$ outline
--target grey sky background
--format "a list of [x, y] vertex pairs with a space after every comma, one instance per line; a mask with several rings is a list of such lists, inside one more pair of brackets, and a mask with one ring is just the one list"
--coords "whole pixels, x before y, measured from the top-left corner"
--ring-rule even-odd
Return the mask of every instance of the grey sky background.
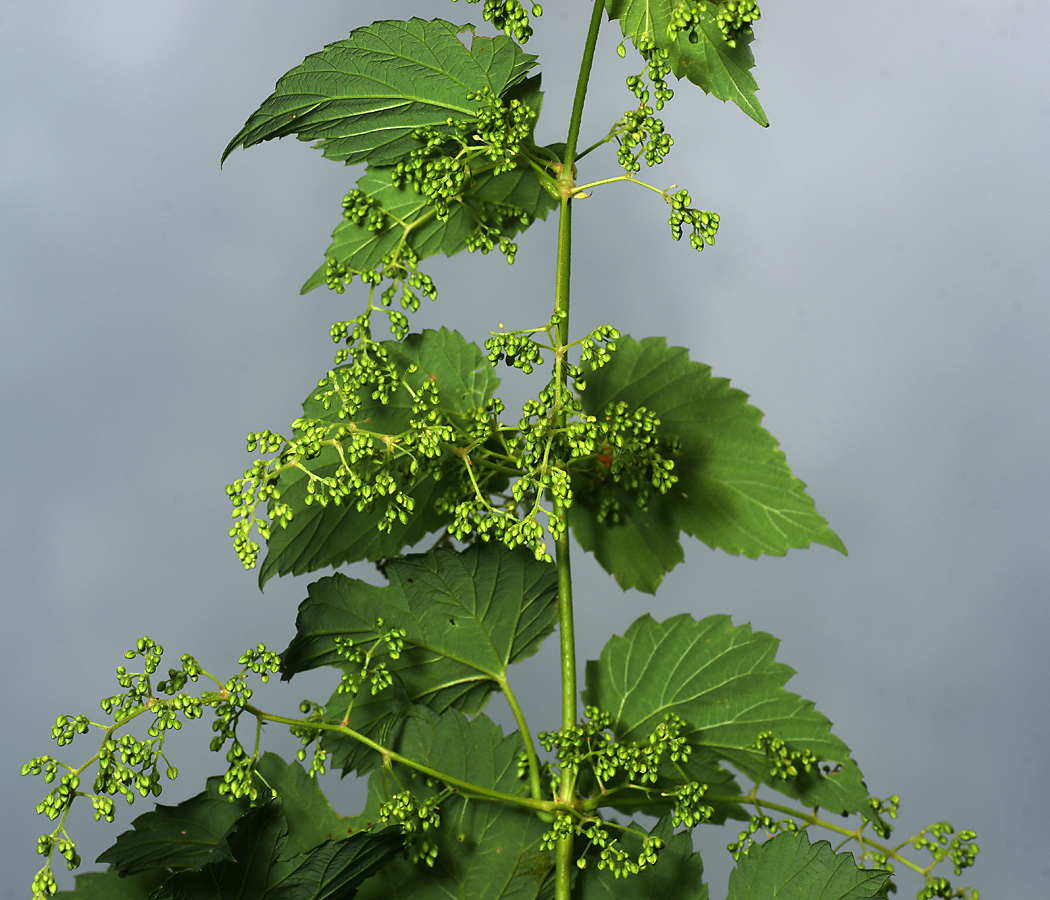
[[[580, 664], [640, 614], [725, 613], [781, 638], [780, 659], [800, 671], [788, 687], [815, 702], [850, 746], [875, 794], [902, 794], [901, 837], [938, 818], [978, 832], [982, 853], [971, 879], [985, 897], [1042, 897], [1050, 890], [1048, 647], [1050, 268], [1046, 247], [1050, 202], [1050, 12], [1044, 3], [991, 1], [765, 4], [754, 47], [769, 130], [684, 84], [666, 119], [678, 145], [653, 182], [680, 184], [723, 218], [717, 244], [700, 255], [669, 240], [665, 208], [651, 193], [616, 184], [575, 205], [573, 328], [578, 333], [608, 321], [633, 336], [665, 335], [748, 393], [850, 554], [846, 559], [823, 547], [752, 563], [692, 544], [655, 599], [621, 590], [581, 553], [576, 559]], [[37, 836], [51, 825], [32, 810], [45, 785], [17, 775], [22, 761], [53, 748], [47, 737], [58, 713], [95, 713], [125, 649], [144, 633], [223, 672], [252, 643], [286, 646], [308, 579], [272, 581], [262, 596], [231, 550], [226, 485], [246, 466], [245, 432], [287, 426], [332, 356], [328, 324], [358, 312], [361, 294], [297, 293], [320, 259], [355, 174], [292, 139], [235, 154], [220, 173], [219, 153], [285, 70], [360, 24], [411, 15], [480, 22], [480, 7], [436, 2], [33, 2], [0, 2], [0, 392], [6, 464], [0, 469], [2, 604], [0, 899], [26, 897]], [[427, 263], [441, 297], [414, 317], [416, 328], [445, 324], [480, 342], [497, 324], [534, 325], [550, 310], [555, 218], [522, 236], [516, 265], [469, 255]], [[528, 50], [539, 54], [547, 94], [538, 136], [562, 139], [589, 4], [550, 0]], [[600, 46], [583, 142], [597, 140], [631, 103], [611, 27]], [[207, 727], [184, 729], [169, 747], [184, 774], [161, 798], [169, 804], [197, 792], [222, 759], [209, 757]], [[556, 720], [555, 641], [517, 674], [529, 709], [539, 722]], [[140, 801], [109, 827], [82, 814], [69, 825], [88, 864], [149, 804]], [[727, 832], [701, 838], [713, 898], [725, 896]], [[264, 691], [273, 707], [328, 696], [323, 678]], [[615, 172], [612, 151], [586, 160], [587, 181]], [[354, 813], [354, 787], [329, 780], [337, 809]], [[83, 739], [61, 753], [72, 762], [92, 753]], [[272, 727], [269, 746], [286, 753], [295, 745]]]

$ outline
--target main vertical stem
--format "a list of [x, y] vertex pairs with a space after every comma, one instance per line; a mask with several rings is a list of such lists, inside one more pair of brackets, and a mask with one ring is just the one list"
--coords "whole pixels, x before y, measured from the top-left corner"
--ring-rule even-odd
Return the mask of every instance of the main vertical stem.
[[[604, 0], [595, 0], [580, 68], [561, 172], [557, 181], [561, 192], [556, 281], [556, 309], [563, 314], [557, 326], [558, 350], [556, 355], [557, 395], [560, 400], [568, 390], [566, 351], [569, 340], [569, 323], [572, 197], [575, 186], [575, 159], [585, 98], [604, 7]], [[562, 729], [575, 727], [577, 720], [577, 677], [569, 538], [567, 530], [555, 542], [555, 558], [558, 576], [559, 631], [562, 668]], [[573, 857], [573, 837], [571, 833], [560, 838], [556, 847], [556, 900], [570, 900]], [[567, 770], [562, 772], [557, 799], [563, 803], [572, 803], [575, 790], [575, 774]], [[560, 429], [566, 425], [565, 406], [558, 402], [555, 426]], [[554, 514], [564, 523], [567, 519], [567, 508], [555, 503]]]

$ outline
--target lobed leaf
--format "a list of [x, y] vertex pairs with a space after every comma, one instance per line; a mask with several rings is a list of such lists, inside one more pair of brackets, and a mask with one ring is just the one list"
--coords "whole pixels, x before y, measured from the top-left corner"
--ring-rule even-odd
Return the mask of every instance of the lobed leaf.
[[[557, 580], [555, 565], [538, 561], [527, 550], [508, 550], [503, 544], [479, 542], [459, 552], [445, 548], [391, 560], [385, 571], [390, 584], [379, 587], [338, 574], [310, 584], [308, 597], [299, 607], [296, 636], [283, 654], [283, 678], [317, 667], [343, 664], [335, 649], [336, 637], [351, 639], [364, 650], [380, 637], [375, 621], [381, 617], [387, 627], [404, 627], [407, 632], [399, 659], [386, 661], [396, 683], [369, 698], [364, 691], [355, 703], [348, 724], [356, 730], [386, 743], [397, 723], [418, 703], [440, 712], [453, 708], [473, 715], [481, 711], [494, 689], [499, 688], [510, 665], [532, 656], [556, 624]], [[338, 768], [366, 771], [378, 763], [375, 753], [350, 739], [326, 737], [324, 746], [334, 754], [333, 762]], [[326, 708], [329, 716], [344, 715], [351, 698], [336, 693]]]
[[[294, 468], [281, 475], [282, 501], [290, 504], [296, 513], [287, 527], [274, 526], [259, 575], [260, 588], [274, 575], [300, 574], [365, 559], [372, 561], [394, 556], [448, 523], [449, 515], [439, 512], [436, 504], [451, 480], [441, 481], [423, 473], [410, 493], [417, 506], [405, 525], [395, 524], [390, 533], [378, 530], [383, 514], [381, 509], [359, 512], [351, 505], [306, 506], [308, 476]], [[399, 366], [414, 364], [419, 367], [392, 396], [389, 404], [384, 406], [366, 396], [356, 419], [396, 434], [406, 429], [411, 418], [412, 398], [408, 388], [417, 389], [424, 378], [433, 378], [441, 388], [440, 411], [452, 416], [465, 416], [470, 410], [486, 406], [499, 382], [481, 350], [454, 332], [443, 329], [408, 335], [403, 342], [384, 342], [384, 347]], [[340, 463], [335, 449], [326, 447], [317, 459], [310, 463], [311, 471], [323, 478], [333, 473]], [[338, 421], [337, 409], [326, 410], [311, 394], [303, 403], [304, 416], [322, 421]], [[456, 457], [448, 453], [448, 468], [456, 464]]]
[[[679, 480], [666, 495], [654, 494], [644, 509], [610, 479], [598, 481], [577, 475], [569, 520], [577, 539], [622, 586], [654, 593], [665, 573], [684, 559], [678, 533], [684, 532], [736, 556], [783, 555], [790, 549], [820, 543], [845, 553], [843, 543], [816, 511], [803, 483], [793, 476], [775, 439], [761, 425], [762, 412], [747, 403], [748, 395], [730, 387], [728, 380], [712, 377], [710, 367], [689, 360], [685, 348], [667, 347], [663, 337], [636, 341], [623, 336], [605, 367], [587, 372], [582, 401], [587, 413], [601, 417], [608, 406], [624, 400], [631, 408], [644, 407], [660, 416], [660, 434], [681, 440], [672, 471]], [[620, 504], [621, 523], [598, 522], [600, 504], [609, 497]]]
[[736, 47], [730, 47], [714, 19], [717, 4], [709, 0], [698, 3], [701, 19], [697, 43], [691, 43], [682, 33], [672, 39], [669, 32], [675, 0], [604, 0], [609, 19], [619, 20], [623, 35], [637, 44], [641, 38], [668, 52], [668, 60], [676, 77], [687, 79], [708, 93], [724, 101], [732, 100], [745, 114], [764, 127], [768, 126], [768, 120], [755, 94], [759, 87], [750, 72], [755, 62], [749, 45], [753, 37], [747, 35], [736, 38]]
[[[779, 641], [769, 634], [752, 632], [749, 625], [733, 626], [729, 616], [711, 616], [699, 621], [686, 614], [658, 623], [647, 614], [634, 622], [623, 636], [610, 638], [598, 661], [587, 662], [584, 702], [612, 714], [615, 737], [622, 741], [644, 741], [670, 713], [679, 716], [688, 726], [682, 733], [693, 750], [688, 762], [666, 763], [662, 774], [675, 782], [694, 781], [710, 785], [714, 792], [728, 798], [739, 792], [720, 763], [727, 762], [754, 782], [762, 782], [808, 806], [844, 813], [861, 812], [870, 816], [867, 789], [846, 745], [831, 733], [831, 723], [808, 701], [783, 689], [795, 670], [774, 660]], [[795, 752], [809, 750], [818, 759], [836, 766], [829, 774], [816, 770], [785, 780], [769, 774], [765, 753], [753, 747], [757, 736], [769, 731]]]
[[132, 823], [132, 828], [120, 835], [115, 843], [98, 857], [97, 862], [110, 864], [119, 875], [126, 876], [159, 868], [184, 869], [198, 868], [213, 856], [225, 833], [248, 808], [248, 800], [235, 800], [219, 793], [220, 777], [208, 778], [205, 791], [174, 806], [158, 804], [151, 811], [137, 817]]
[[289, 856], [286, 852], [288, 829], [281, 801], [275, 798], [265, 804], [251, 808], [231, 827], [224, 840], [230, 851], [226, 858], [210, 862], [197, 870], [176, 873], [150, 895], [150, 900], [304, 900], [332, 900], [336, 897], [353, 896], [355, 887], [402, 852], [403, 842], [397, 829], [387, 829], [374, 833], [358, 833], [340, 841], [327, 841], [305, 853]]
[[889, 872], [860, 869], [851, 853], [835, 854], [827, 840], [811, 844], [806, 832], [780, 834], [765, 843], [752, 846], [740, 859], [730, 876], [727, 900], [834, 900], [861, 900], [885, 896], [884, 889], [891, 876]]
[[[348, 38], [328, 45], [280, 78], [275, 89], [226, 147], [222, 162], [239, 146], [246, 148], [271, 139], [294, 135], [302, 141], [315, 141], [327, 158], [352, 164], [368, 162], [378, 166], [394, 164], [416, 146], [410, 134], [422, 126], [442, 127], [448, 118], [472, 120], [481, 102], [468, 100], [467, 94], [487, 88], [500, 95], [523, 79], [536, 60], [505, 35], [492, 38], [473, 36], [473, 26], [458, 26], [440, 19], [429, 21], [414, 18], [407, 21], [379, 21], [351, 32]], [[472, 33], [469, 48], [459, 37], [466, 32]]]
[[[463, 797], [463, 793], [452, 793], [440, 801], [440, 826], [423, 834], [438, 850], [433, 867], [400, 859], [381, 870], [361, 886], [355, 900], [447, 900], [451, 897], [493, 900], [535, 900], [552, 898], [553, 853], [539, 846], [546, 827], [531, 811], [513, 805]], [[408, 721], [394, 749], [411, 758], [480, 787], [518, 795], [527, 795], [527, 783], [517, 775], [518, 758], [525, 748], [518, 732], [504, 736], [501, 729], [483, 714], [468, 721], [461, 713], [452, 710], [440, 715], [421, 707]], [[375, 771], [370, 778], [368, 804], [354, 821], [362, 828], [375, 827], [381, 804], [399, 791], [408, 790], [421, 802], [436, 796], [443, 787], [395, 763], [390, 770]]]

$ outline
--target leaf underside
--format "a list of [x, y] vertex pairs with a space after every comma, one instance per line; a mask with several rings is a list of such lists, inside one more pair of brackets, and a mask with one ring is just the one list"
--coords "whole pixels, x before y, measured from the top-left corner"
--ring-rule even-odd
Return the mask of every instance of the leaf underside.
[[[625, 400], [631, 408], [645, 407], [660, 416], [660, 434], [681, 439], [673, 471], [679, 480], [666, 495], [654, 494], [644, 510], [609, 478], [597, 484], [579, 476], [574, 482], [574, 502], [568, 517], [576, 538], [622, 586], [654, 593], [665, 573], [684, 559], [678, 533], [691, 534], [710, 546], [738, 556], [783, 555], [790, 549], [820, 543], [845, 553], [844, 545], [814, 508], [802, 482], [793, 476], [775, 439], [761, 425], [762, 412], [747, 403], [747, 394], [732, 388], [726, 379], [712, 377], [709, 367], [689, 360], [685, 348], [667, 347], [663, 338], [634, 339], [621, 337], [609, 363], [588, 373], [582, 399], [586, 412], [602, 417], [608, 405]], [[621, 523], [597, 522], [597, 510], [605, 497], [617, 499], [622, 511]]]

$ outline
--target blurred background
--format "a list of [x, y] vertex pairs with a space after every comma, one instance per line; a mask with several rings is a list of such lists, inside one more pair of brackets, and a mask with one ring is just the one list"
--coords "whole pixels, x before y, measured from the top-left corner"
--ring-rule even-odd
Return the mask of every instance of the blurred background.
[[[615, 184], [576, 204], [573, 321], [576, 334], [608, 321], [632, 336], [665, 335], [748, 393], [850, 556], [820, 548], [752, 562], [686, 543], [686, 562], [667, 577], [657, 598], [623, 591], [588, 558], [576, 556], [580, 664], [640, 614], [725, 613], [781, 638], [780, 659], [800, 671], [787, 687], [816, 702], [852, 749], [873, 793], [902, 795], [901, 837], [937, 819], [977, 831], [982, 853], [970, 880], [985, 897], [1044, 897], [1050, 889], [1048, 510], [1050, 419], [1050, 221], [1050, 8], [1012, 0], [765, 3], [754, 46], [761, 101], [772, 124], [765, 131], [738, 111], [684, 84], [664, 118], [678, 145], [654, 181], [688, 187], [696, 205], [721, 213], [717, 245], [700, 254], [670, 241], [664, 204], [646, 192]], [[327, 325], [358, 313], [361, 294], [297, 293], [319, 262], [356, 174], [291, 139], [236, 153], [219, 172], [220, 152], [281, 75], [310, 53], [377, 18], [423, 16], [481, 23], [481, 7], [433, 2], [170, 2], [0, 2], [0, 395], [5, 463], [0, 471], [0, 694], [1, 900], [27, 896], [37, 836], [52, 826], [33, 811], [46, 785], [17, 775], [23, 761], [54, 748], [47, 737], [58, 713], [96, 713], [125, 650], [144, 633], [223, 672], [248, 645], [286, 646], [307, 580], [273, 580], [261, 596], [227, 539], [230, 505], [222, 488], [246, 467], [245, 432], [286, 428], [333, 354]], [[415, 328], [446, 324], [480, 343], [492, 328], [541, 322], [551, 306], [554, 217], [522, 236], [512, 271], [499, 256], [427, 261], [441, 297], [414, 316]], [[539, 54], [547, 93], [539, 140], [563, 140], [589, 4], [550, 0], [528, 50]], [[596, 141], [633, 101], [622, 81], [638, 64], [617, 58], [615, 24], [601, 41], [580, 145]], [[222, 760], [208, 757], [206, 726], [169, 742], [183, 775], [161, 798], [169, 804], [196, 793]], [[516, 673], [527, 707], [541, 723], [555, 718], [556, 641]], [[149, 804], [138, 802], [107, 827], [82, 809], [70, 824], [86, 866]], [[728, 832], [700, 835], [713, 898], [726, 896]], [[327, 696], [328, 680], [305, 678], [265, 694], [272, 709]], [[354, 813], [359, 789], [329, 778], [337, 810]], [[587, 159], [586, 181], [615, 171], [610, 149]], [[269, 747], [287, 753], [296, 745], [272, 727]], [[73, 761], [91, 754], [82, 741], [64, 752]]]

